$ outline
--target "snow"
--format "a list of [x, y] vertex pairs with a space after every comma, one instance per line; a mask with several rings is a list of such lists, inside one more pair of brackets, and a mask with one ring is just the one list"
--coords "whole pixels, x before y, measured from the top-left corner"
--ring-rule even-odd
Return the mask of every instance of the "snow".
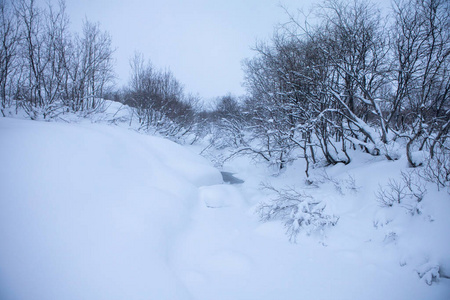
[[[304, 183], [302, 161], [296, 162], [279, 175], [262, 165], [256, 165], [244, 156], [230, 160], [222, 167], [244, 181], [239, 186], [224, 183], [220, 172], [205, 159], [197, 155], [195, 147], [184, 147], [164, 139], [140, 134], [122, 127], [86, 122], [73, 123], [43, 122], [1, 118], [0, 123], [0, 283], [0, 299], [237, 299], [450, 299], [450, 280], [441, 276], [450, 274], [450, 222], [448, 215], [450, 204], [448, 192], [430, 188], [421, 204], [421, 215], [411, 215], [403, 206], [381, 207], [374, 195], [379, 186], [387, 183], [390, 177], [400, 179], [400, 172], [407, 169], [406, 157], [393, 162], [356, 153], [351, 164], [311, 170], [317, 185], [309, 186]], [[339, 216], [339, 223], [319, 234], [299, 234], [296, 243], [289, 243], [281, 221], [260, 222], [255, 211], [260, 202], [273, 198], [271, 191], [261, 188], [261, 181], [277, 188], [293, 187], [321, 200], [327, 213]], [[436, 282], [432, 281], [440, 272], [441, 278]]]
[[186, 225], [199, 186], [222, 183], [220, 172], [210, 166], [205, 160], [180, 146], [164, 139], [141, 135], [127, 130], [103, 125], [77, 125], [35, 122], [2, 118], [0, 122], [2, 145], [0, 152], [2, 158], [0, 174], [1, 181], [0, 224], [0, 283], [1, 299], [186, 299], [190, 295], [169, 266], [167, 250], [175, 237]]
[[238, 189], [233, 186], [229, 185], [225, 185], [216, 185], [201, 187], [199, 190], [199, 199], [204, 202], [205, 206], [211, 208], [237, 207], [243, 203], [243, 200]]

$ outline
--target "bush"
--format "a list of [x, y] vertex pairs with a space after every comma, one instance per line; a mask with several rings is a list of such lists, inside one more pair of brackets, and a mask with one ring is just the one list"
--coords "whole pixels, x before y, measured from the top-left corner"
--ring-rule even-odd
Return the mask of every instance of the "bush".
[[395, 205], [400, 205], [409, 211], [412, 215], [421, 214], [420, 203], [427, 192], [425, 184], [417, 171], [411, 171], [409, 172], [401, 172], [401, 180], [397, 180], [390, 178], [386, 186], [380, 186], [376, 193], [376, 197], [381, 205], [384, 206], [391, 207]]
[[336, 225], [339, 218], [334, 215], [328, 215], [324, 213], [326, 205], [320, 201], [315, 199], [310, 195], [299, 192], [292, 188], [278, 190], [270, 186], [264, 187], [276, 193], [276, 197], [268, 203], [261, 203], [257, 210], [261, 221], [268, 221], [276, 219], [284, 221], [286, 232], [291, 242], [295, 242], [298, 234], [303, 231], [308, 235], [314, 232], [322, 232], [326, 227]]

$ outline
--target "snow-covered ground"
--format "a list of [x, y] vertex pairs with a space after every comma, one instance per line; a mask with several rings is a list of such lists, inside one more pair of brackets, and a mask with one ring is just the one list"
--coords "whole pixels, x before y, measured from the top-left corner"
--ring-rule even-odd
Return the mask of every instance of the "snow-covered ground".
[[[71, 123], [40, 122], [0, 117], [0, 296], [2, 300], [31, 299], [278, 299], [450, 299], [450, 257], [450, 195], [445, 191], [437, 192], [431, 184], [420, 208], [421, 214], [412, 215], [404, 206], [381, 207], [375, 196], [378, 185], [387, 183], [390, 177], [399, 178], [400, 171], [406, 169], [406, 161], [402, 158], [394, 162], [359, 154], [349, 166], [340, 165], [313, 172], [318, 184], [310, 187], [304, 183], [302, 161], [290, 166], [284, 173], [274, 176], [266, 166], [253, 164], [248, 158], [241, 157], [227, 162], [224, 168], [245, 182], [232, 186], [223, 182], [220, 172], [205, 159], [195, 154], [197, 147], [186, 148], [161, 138], [140, 134], [121, 127], [87, 122]], [[255, 211], [261, 201], [269, 201], [273, 195], [270, 190], [261, 189], [261, 182], [280, 188], [294, 186], [326, 204], [326, 212], [340, 217], [338, 223], [320, 233], [300, 234], [295, 243], [290, 242], [280, 221], [260, 222]], [[442, 277], [431, 285], [425, 283], [437, 269]]]

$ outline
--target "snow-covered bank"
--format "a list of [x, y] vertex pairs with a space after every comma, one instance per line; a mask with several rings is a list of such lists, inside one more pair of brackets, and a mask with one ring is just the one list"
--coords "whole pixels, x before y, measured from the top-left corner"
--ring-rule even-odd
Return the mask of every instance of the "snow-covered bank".
[[[394, 162], [362, 155], [348, 166], [340, 165], [328, 168], [326, 174], [317, 169], [313, 175], [327, 180], [318, 180], [318, 187], [306, 186], [302, 180], [303, 167], [300, 162], [288, 167], [287, 171], [275, 177], [263, 166], [253, 165], [245, 156], [229, 161], [225, 167], [245, 182], [238, 185], [222, 184], [222, 175], [205, 160], [184, 147], [163, 139], [139, 134], [122, 128], [84, 122], [77, 124], [53, 123], [0, 118], [0, 276], [0, 299], [196, 299], [200, 300], [223, 299], [448, 299], [450, 292], [450, 279], [443, 278], [429, 287], [419, 276], [420, 271], [431, 271], [434, 266], [449, 266], [450, 240], [449, 197], [446, 191], [437, 192], [430, 188], [421, 205], [422, 214], [413, 216], [403, 207], [381, 207], [374, 196], [379, 184], [385, 184], [390, 177], [399, 175], [406, 165], [404, 158]], [[259, 182], [266, 182], [277, 188], [294, 186], [327, 203], [327, 213], [339, 215], [337, 226], [327, 228], [322, 235], [299, 235], [296, 243], [289, 242], [281, 221], [261, 223], [255, 211], [260, 201], [267, 201], [273, 196], [269, 190], [261, 190]], [[349, 175], [355, 179], [353, 187], [348, 181]]]
[[142, 135], [126, 130], [109, 126], [92, 124], [82, 125], [37, 122], [0, 118], [1, 149], [0, 188], [0, 299], [188, 299], [188, 293], [172, 271], [168, 257], [168, 250], [179, 232], [189, 223], [190, 212], [197, 196], [197, 187], [222, 182], [220, 173], [201, 158], [178, 145], [163, 139]]
[[[431, 286], [418, 276], [418, 269], [437, 265], [448, 266], [450, 243], [447, 233], [450, 229], [448, 217], [450, 202], [446, 193], [433, 194], [423, 201], [423, 215], [413, 217], [404, 209], [391, 210], [380, 206], [375, 197], [375, 189], [390, 176], [396, 176], [407, 163], [403, 160], [391, 162], [368, 156], [361, 156], [350, 166], [339, 165], [328, 169], [326, 174], [317, 174], [318, 178], [326, 176], [339, 184], [325, 180], [319, 187], [308, 187], [301, 181], [303, 170], [301, 162], [289, 167], [286, 172], [273, 177], [265, 167], [253, 165], [244, 157], [226, 164], [225, 168], [234, 172], [246, 181], [242, 185], [229, 187], [237, 194], [238, 202], [228, 201], [218, 195], [230, 195], [232, 191], [213, 193], [214, 185], [203, 189], [203, 200], [207, 205], [200, 206], [194, 218], [193, 229], [179, 240], [177, 265], [180, 276], [196, 299], [406, 299], [447, 299], [450, 294], [450, 280], [442, 278]], [[268, 182], [275, 187], [295, 186], [324, 201], [329, 211], [341, 216], [336, 226], [326, 229], [324, 234], [299, 235], [296, 243], [289, 243], [282, 224], [278, 221], [259, 223], [255, 210], [259, 203], [270, 198], [270, 191], [261, 190], [260, 181]], [[345, 182], [350, 174], [355, 178], [355, 186], [350, 186]], [[212, 198], [215, 203], [220, 203], [220, 208], [208, 208]], [[426, 219], [433, 214], [433, 223]]]

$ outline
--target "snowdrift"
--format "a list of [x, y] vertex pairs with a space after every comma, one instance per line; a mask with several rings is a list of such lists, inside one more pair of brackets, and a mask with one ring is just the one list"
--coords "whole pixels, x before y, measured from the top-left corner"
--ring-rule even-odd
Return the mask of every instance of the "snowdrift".
[[172, 241], [189, 221], [189, 211], [197, 202], [197, 187], [222, 183], [220, 172], [210, 166], [205, 160], [174, 143], [160, 138], [141, 135], [127, 130], [104, 125], [47, 123], [13, 119], [0, 118], [1, 156], [0, 182], [0, 299], [188, 299], [188, 294], [171, 269], [167, 256]]

